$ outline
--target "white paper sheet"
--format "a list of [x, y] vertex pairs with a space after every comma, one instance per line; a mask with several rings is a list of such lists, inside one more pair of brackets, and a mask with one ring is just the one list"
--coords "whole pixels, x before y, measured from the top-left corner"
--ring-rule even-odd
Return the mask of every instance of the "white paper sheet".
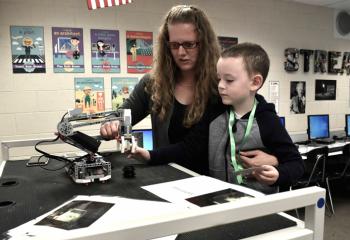
[[270, 81], [269, 88], [269, 101], [272, 103], [274, 103], [276, 112], [278, 113], [279, 111], [279, 81]]
[[[144, 219], [147, 223], [147, 219], [154, 218], [161, 215], [173, 213], [184, 209], [174, 204], [164, 202], [129, 199], [118, 197], [96, 196], [78, 196], [73, 199], [65, 203], [53, 210], [39, 217], [20, 226], [10, 230], [8, 234], [11, 240], [24, 239], [51, 239], [49, 240], [58, 239], [63, 239], [86, 236], [89, 232], [94, 234], [99, 233], [109, 232], [117, 229], [121, 229], [134, 221], [139, 221]], [[84, 228], [70, 230], [66, 230], [48, 226], [34, 225], [57, 210], [69, 203], [77, 200], [81, 200], [94, 201], [115, 204], [108, 211], [88, 227]], [[174, 240], [177, 235], [173, 235], [157, 239], [166, 240]]]
[[254, 190], [246, 188], [245, 187], [221, 181], [220, 180], [205, 176], [198, 176], [179, 180], [157, 184], [152, 185], [144, 186], [142, 188], [170, 202], [189, 208], [199, 207], [185, 200], [186, 199], [192, 197], [223, 190], [230, 188], [247, 194], [255, 197], [259, 196], [263, 196], [263, 194]]

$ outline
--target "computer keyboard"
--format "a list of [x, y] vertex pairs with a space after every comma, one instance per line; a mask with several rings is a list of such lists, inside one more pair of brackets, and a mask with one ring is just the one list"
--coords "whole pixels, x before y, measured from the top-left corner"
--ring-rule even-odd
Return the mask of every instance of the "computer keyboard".
[[335, 143], [335, 140], [331, 139], [327, 139], [329, 138], [325, 139], [321, 139], [311, 140], [313, 141], [308, 140], [302, 141], [294, 142], [294, 144], [299, 145], [304, 145], [316, 147], [318, 146], [329, 145]]
[[303, 145], [307, 146], [314, 147], [324, 146], [325, 144], [320, 143], [308, 140], [304, 141], [293, 142], [295, 143], [293, 144], [299, 145]]
[[307, 146], [312, 147], [319, 147], [327, 145], [328, 144], [316, 142], [311, 142], [307, 144]]
[[343, 150], [343, 146], [337, 146], [339, 147], [335, 147], [329, 148], [329, 153], [341, 151]]
[[294, 142], [294, 144], [299, 145], [306, 145], [310, 143], [310, 141], [308, 140], [304, 140], [306, 141], [302, 141]]
[[326, 138], [322, 139], [316, 139], [315, 142], [321, 144], [331, 144], [335, 143], [335, 140], [331, 138]]

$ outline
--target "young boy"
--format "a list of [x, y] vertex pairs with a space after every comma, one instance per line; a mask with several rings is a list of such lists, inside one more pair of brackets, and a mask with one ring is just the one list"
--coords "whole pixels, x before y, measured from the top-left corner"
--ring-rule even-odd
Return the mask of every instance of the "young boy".
[[[257, 92], [263, 85], [268, 74], [270, 62], [267, 53], [258, 45], [250, 43], [241, 43], [223, 51], [217, 65], [217, 71], [219, 80], [218, 88], [223, 104], [229, 106], [228, 111], [224, 112], [210, 123], [209, 132], [209, 167], [210, 175], [216, 178], [230, 182], [241, 184], [266, 193], [276, 192], [278, 185], [285, 185], [302, 176], [305, 169], [300, 155], [285, 129], [280, 123], [279, 117], [275, 114], [274, 105], [259, 100]], [[261, 165], [249, 174], [239, 174], [249, 163], [249, 158], [245, 157], [244, 150], [261, 149], [277, 157], [279, 163], [272, 165]]]
[[[209, 175], [216, 178], [233, 183], [241, 184], [265, 193], [271, 193], [276, 192], [278, 186], [289, 186], [304, 174], [304, 166], [300, 155], [285, 129], [281, 124], [279, 118], [276, 114], [274, 105], [267, 103], [263, 97], [256, 93], [262, 86], [267, 76], [269, 69], [269, 59], [267, 54], [259, 45], [248, 43], [241, 43], [223, 51], [217, 65], [218, 81], [218, 89], [223, 103], [226, 107], [219, 106], [209, 114], [207, 125], [203, 124], [192, 135], [187, 137], [182, 144], [164, 149], [159, 149], [149, 152], [141, 148], [137, 149], [135, 154], [149, 160], [151, 164], [164, 163], [169, 159], [179, 158], [178, 163], [194, 160], [199, 151], [209, 151]], [[275, 156], [278, 160], [272, 161], [268, 159], [255, 163], [246, 150], [261, 150]], [[242, 174], [242, 170], [247, 168], [246, 173]]]

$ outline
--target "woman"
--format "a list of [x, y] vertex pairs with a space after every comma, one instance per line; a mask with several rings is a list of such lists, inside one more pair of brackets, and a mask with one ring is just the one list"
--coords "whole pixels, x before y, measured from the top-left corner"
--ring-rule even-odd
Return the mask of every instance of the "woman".
[[[180, 5], [172, 8], [168, 12], [160, 29], [158, 37], [157, 55], [154, 62], [154, 67], [150, 75], [144, 76], [137, 85], [129, 97], [124, 103], [122, 108], [130, 108], [132, 113], [132, 125], [136, 124], [150, 113], [151, 117], [153, 133], [153, 139], [155, 151], [144, 151], [136, 153], [146, 159], [151, 159], [151, 163], [164, 163], [173, 161], [201, 174], [208, 174], [207, 152], [196, 148], [196, 141], [207, 141], [208, 133], [208, 123], [218, 112], [225, 110], [220, 103], [217, 91], [216, 63], [219, 57], [219, 49], [217, 38], [207, 17], [203, 11], [194, 6]], [[104, 138], [109, 139], [117, 138], [119, 122], [110, 122], [101, 126], [100, 133]], [[201, 138], [193, 139], [191, 131], [201, 131]], [[267, 155], [260, 151], [253, 156], [258, 160]], [[272, 156], [268, 155], [273, 160], [277, 160]], [[177, 153], [175, 158], [173, 153]]]

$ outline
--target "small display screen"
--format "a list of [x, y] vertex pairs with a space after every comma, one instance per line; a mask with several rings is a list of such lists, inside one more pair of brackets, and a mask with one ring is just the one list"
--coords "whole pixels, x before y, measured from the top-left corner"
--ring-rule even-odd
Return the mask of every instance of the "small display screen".
[[141, 135], [140, 138], [142, 138], [138, 140], [138, 145], [148, 150], [153, 150], [153, 136], [152, 129], [141, 129], [139, 130], [137, 129], [133, 130], [133, 133], [137, 135], [139, 134]]
[[346, 117], [346, 133], [347, 137], [350, 137], [350, 114], [347, 114]]
[[308, 127], [309, 139], [312, 140], [322, 138], [328, 138], [329, 136], [329, 115], [309, 115], [308, 118]]
[[284, 126], [285, 128], [285, 117], [279, 117], [280, 119], [280, 121], [283, 127]]

